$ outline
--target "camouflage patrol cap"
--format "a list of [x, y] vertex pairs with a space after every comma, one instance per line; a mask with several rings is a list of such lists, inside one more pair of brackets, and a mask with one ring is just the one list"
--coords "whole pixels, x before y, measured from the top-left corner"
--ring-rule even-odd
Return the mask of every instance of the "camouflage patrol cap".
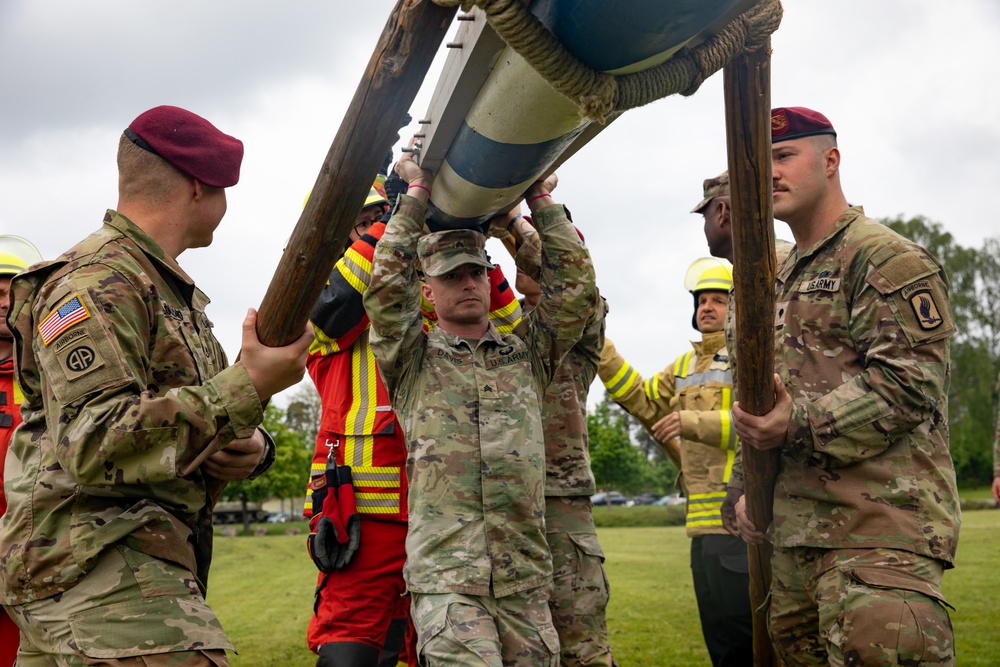
[[494, 267], [486, 258], [485, 247], [486, 237], [478, 231], [465, 229], [438, 231], [424, 236], [418, 242], [417, 251], [424, 274], [433, 277], [439, 276], [466, 264], [471, 264], [489, 269]]
[[728, 171], [725, 171], [718, 176], [713, 178], [705, 179], [703, 183], [703, 198], [690, 213], [701, 213], [710, 203], [715, 198], [721, 196], [728, 196], [730, 193], [730, 189]]
[[238, 181], [244, 151], [243, 142], [222, 132], [204, 118], [182, 108], [164, 105], [152, 108], [136, 117], [124, 131], [125, 136], [141, 148], [159, 156], [184, 173], [209, 186], [224, 188], [235, 185]]

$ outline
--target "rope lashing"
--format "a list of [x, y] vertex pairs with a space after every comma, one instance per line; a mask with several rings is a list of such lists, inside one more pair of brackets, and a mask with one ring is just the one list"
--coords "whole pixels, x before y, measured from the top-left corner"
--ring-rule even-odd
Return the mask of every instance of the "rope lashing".
[[688, 96], [694, 93], [704, 80], [723, 67], [736, 55], [756, 51], [779, 26], [782, 15], [780, 0], [761, 0], [706, 41], [690, 49], [683, 49], [661, 64], [639, 72], [617, 76], [593, 70], [570, 53], [548, 29], [528, 10], [526, 0], [432, 0], [438, 5], [448, 7], [460, 6], [466, 12], [477, 6], [484, 11], [489, 22], [498, 35], [557, 91], [577, 105], [583, 118], [604, 123], [608, 116], [678, 93]]

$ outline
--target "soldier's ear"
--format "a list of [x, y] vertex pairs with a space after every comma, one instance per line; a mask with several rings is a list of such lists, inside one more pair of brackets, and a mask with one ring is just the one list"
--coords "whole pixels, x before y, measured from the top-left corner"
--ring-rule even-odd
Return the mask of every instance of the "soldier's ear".
[[435, 305], [434, 297], [432, 288], [428, 285], [425, 278], [425, 282], [421, 282], [421, 291], [424, 299], [432, 305]]

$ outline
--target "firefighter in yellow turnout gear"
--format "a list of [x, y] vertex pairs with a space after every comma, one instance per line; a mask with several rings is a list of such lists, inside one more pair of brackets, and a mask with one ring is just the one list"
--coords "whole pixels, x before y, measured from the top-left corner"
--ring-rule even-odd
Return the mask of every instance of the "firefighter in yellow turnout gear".
[[619, 354], [610, 340], [606, 340], [598, 372], [610, 396], [648, 429], [662, 446], [675, 437], [680, 439], [681, 465], [680, 485], [687, 498], [686, 527], [691, 543], [691, 565], [704, 639], [714, 666], [752, 665], [752, 626], [746, 544], [723, 529], [721, 508], [736, 454], [737, 437], [731, 423], [732, 378], [723, 328], [732, 280], [732, 266], [724, 260], [705, 258], [692, 263], [685, 284], [694, 297], [695, 311], [692, 323], [703, 337], [658, 375], [646, 380]]

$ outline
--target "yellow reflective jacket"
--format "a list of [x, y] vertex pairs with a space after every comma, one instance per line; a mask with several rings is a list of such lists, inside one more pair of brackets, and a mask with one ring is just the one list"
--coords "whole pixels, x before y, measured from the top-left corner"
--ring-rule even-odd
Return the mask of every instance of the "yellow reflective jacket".
[[725, 534], [721, 518], [721, 507], [735, 457], [737, 437], [731, 422], [732, 380], [724, 332], [705, 334], [701, 342], [692, 342], [693, 349], [683, 354], [658, 375], [645, 381], [617, 351], [610, 340], [606, 340], [598, 373], [610, 396], [648, 429], [670, 412], [679, 412], [681, 417], [681, 470], [687, 502], [686, 526], [689, 537], [706, 534]]

